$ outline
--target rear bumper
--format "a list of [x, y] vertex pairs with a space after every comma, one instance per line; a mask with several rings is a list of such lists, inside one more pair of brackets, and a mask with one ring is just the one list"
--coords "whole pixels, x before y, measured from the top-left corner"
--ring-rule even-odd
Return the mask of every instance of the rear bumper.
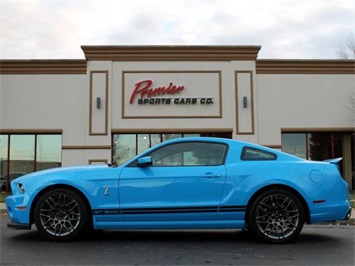
[[350, 207], [346, 216], [344, 219], [345, 220], [349, 220], [351, 216], [352, 212], [352, 208]]

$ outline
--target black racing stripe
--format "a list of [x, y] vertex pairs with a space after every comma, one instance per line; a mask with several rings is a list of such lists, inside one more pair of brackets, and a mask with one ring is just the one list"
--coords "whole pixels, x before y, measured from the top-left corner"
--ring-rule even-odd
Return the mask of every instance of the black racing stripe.
[[242, 212], [246, 211], [246, 206], [221, 206], [219, 210], [219, 212]]
[[[176, 213], [174, 214], [193, 213], [198, 213], [217, 212], [218, 207], [210, 206], [205, 207], [185, 207], [163, 208], [138, 208], [116, 209], [96, 209], [92, 210], [93, 215], [118, 215], [123, 214], [127, 215], [134, 214], [169, 214]], [[243, 212], [246, 210], [246, 206], [222, 206], [219, 208], [219, 212]]]
[[196, 213], [213, 212], [217, 212], [218, 207], [179, 207], [175, 208], [142, 208], [122, 209], [122, 214], [161, 214], [168, 213], [166, 214], [173, 213]]

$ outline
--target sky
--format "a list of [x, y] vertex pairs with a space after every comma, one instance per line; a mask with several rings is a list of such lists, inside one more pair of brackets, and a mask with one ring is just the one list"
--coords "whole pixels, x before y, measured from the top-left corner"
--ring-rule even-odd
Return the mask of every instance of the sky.
[[0, 59], [85, 59], [81, 45], [182, 45], [186, 46], [201, 45], [258, 45], [262, 47], [258, 55], [258, 59], [339, 59], [339, 50], [347, 50], [346, 46], [355, 35], [355, 0], [158, 0], [20, 0], [0, 0]]

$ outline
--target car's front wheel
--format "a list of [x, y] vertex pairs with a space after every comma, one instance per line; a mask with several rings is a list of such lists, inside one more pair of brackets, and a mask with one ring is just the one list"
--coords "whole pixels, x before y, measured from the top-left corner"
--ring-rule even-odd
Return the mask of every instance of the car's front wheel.
[[68, 241], [76, 238], [88, 227], [88, 210], [82, 198], [78, 194], [71, 190], [66, 188], [58, 188], [46, 192], [37, 202], [34, 212], [34, 221], [39, 232], [47, 239], [55, 241]]
[[248, 219], [249, 223], [249, 228], [253, 234], [268, 242], [275, 243], [285, 243], [290, 241], [299, 235], [300, 231], [302, 230], [305, 218], [303, 206], [297, 197], [292, 193], [285, 190], [278, 189], [274, 189], [270, 191], [265, 191], [254, 200], [251, 206]]

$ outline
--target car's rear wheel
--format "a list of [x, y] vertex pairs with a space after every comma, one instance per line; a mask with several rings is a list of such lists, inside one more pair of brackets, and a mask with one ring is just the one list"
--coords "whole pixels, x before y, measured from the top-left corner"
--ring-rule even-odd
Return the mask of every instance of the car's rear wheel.
[[249, 224], [249, 228], [254, 235], [268, 242], [275, 243], [285, 243], [290, 241], [297, 237], [302, 229], [305, 219], [303, 206], [297, 197], [292, 193], [288, 191], [279, 189], [272, 189], [274, 190], [262, 192], [252, 203], [248, 218]]
[[81, 235], [88, 225], [88, 210], [82, 198], [78, 194], [71, 190], [66, 188], [58, 188], [46, 192], [37, 202], [34, 212], [34, 221], [39, 232], [47, 239], [55, 241], [68, 241], [76, 238]]

